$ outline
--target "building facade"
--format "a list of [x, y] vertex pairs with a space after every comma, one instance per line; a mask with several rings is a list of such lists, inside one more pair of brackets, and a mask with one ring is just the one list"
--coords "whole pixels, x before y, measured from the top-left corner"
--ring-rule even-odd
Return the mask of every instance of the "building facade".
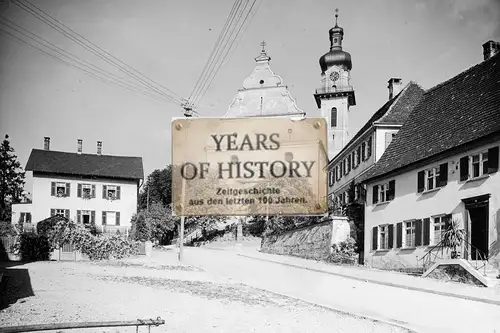
[[[129, 228], [132, 215], [137, 212], [138, 196], [139, 188], [144, 177], [143, 172], [142, 157], [131, 157], [102, 155], [102, 142], [97, 142], [97, 154], [87, 154], [82, 152], [83, 141], [79, 139], [76, 153], [63, 152], [50, 150], [50, 138], [45, 138], [44, 149], [33, 149], [26, 166], [25, 170], [32, 173], [33, 177], [32, 202], [13, 205], [12, 212], [12, 224], [21, 222], [34, 224], [50, 216], [61, 215], [76, 222], [86, 225], [93, 224], [104, 227], [109, 230]], [[27, 220], [28, 215], [31, 220]]]
[[352, 67], [351, 55], [342, 49], [342, 44], [344, 33], [343, 28], [339, 27], [337, 23], [338, 15], [336, 15], [336, 23], [334, 27], [329, 30], [330, 50], [320, 58], [319, 62], [321, 69], [321, 85], [315, 92], [314, 96], [321, 115], [327, 120], [328, 128], [327, 134], [328, 158], [330, 160], [336, 156], [347, 144], [349, 140], [348, 125], [348, 116], [350, 107], [356, 105], [355, 95], [354, 90], [350, 83], [350, 74]]
[[391, 78], [389, 82], [389, 100], [378, 110], [373, 115], [335, 157], [331, 159], [328, 165], [328, 195], [329, 205], [333, 214], [342, 214], [341, 210], [342, 206], [352, 201], [364, 203], [365, 188], [360, 185], [363, 178], [381, 157], [399, 130], [423, 95], [424, 91], [417, 83], [409, 82], [403, 89], [400, 78]]
[[367, 199], [365, 210], [365, 263], [375, 267], [385, 268], [406, 267], [421, 267], [430, 256], [439, 253], [446, 258], [451, 254], [442, 247], [442, 235], [452, 223], [456, 223], [466, 232], [465, 243], [458, 249], [463, 259], [481, 261], [500, 267], [500, 187], [499, 158], [500, 136], [500, 55], [492, 51], [492, 47], [499, 44], [491, 41], [483, 45], [485, 58], [483, 62], [434, 87], [426, 92], [379, 161], [366, 177]]

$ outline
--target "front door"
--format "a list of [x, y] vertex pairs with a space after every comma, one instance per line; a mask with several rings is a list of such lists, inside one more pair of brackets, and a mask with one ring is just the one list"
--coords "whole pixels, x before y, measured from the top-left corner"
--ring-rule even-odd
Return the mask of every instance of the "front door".
[[471, 222], [470, 224], [471, 228], [471, 247], [470, 251], [472, 260], [485, 260], [488, 256], [489, 241], [488, 232], [488, 205], [485, 205], [477, 207], [471, 208], [468, 209]]

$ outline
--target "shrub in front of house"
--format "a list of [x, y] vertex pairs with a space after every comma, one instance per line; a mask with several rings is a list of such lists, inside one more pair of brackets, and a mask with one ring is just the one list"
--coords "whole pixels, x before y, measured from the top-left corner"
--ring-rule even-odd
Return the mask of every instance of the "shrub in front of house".
[[346, 240], [332, 246], [333, 252], [328, 256], [327, 261], [337, 264], [354, 264], [357, 260], [356, 245], [356, 241], [352, 237], [346, 238]]
[[17, 234], [16, 230], [12, 223], [11, 223], [7, 221], [0, 221], [0, 237], [7, 237], [16, 236]]
[[12, 247], [12, 251], [15, 253], [19, 253], [23, 261], [42, 261], [49, 260], [51, 255], [52, 249], [50, 242], [47, 236], [42, 234], [39, 234], [33, 231], [21, 233]]

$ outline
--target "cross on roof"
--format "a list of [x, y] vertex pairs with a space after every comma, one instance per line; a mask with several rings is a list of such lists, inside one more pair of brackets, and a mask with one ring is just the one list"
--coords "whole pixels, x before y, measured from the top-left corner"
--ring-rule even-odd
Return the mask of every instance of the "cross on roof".
[[261, 45], [262, 49], [262, 51], [260, 52], [265, 53], [265, 48], [266, 44], [265, 41], [262, 41], [260, 45]]

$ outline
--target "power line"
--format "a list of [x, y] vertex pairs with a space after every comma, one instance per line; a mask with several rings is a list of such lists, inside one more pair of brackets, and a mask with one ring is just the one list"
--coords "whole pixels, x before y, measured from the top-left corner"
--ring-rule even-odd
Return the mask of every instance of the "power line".
[[[24, 4], [18, 0], [13, 0], [13, 3], [22, 9], [28, 12], [46, 24], [50, 26], [67, 37], [94, 54], [117, 68], [121, 71], [131, 76], [149, 88], [169, 99], [174, 103], [180, 105], [182, 104], [182, 98], [169, 89], [150, 79], [145, 76], [130, 66], [121, 61], [106, 51], [105, 51], [68, 27], [39, 8], [30, 2], [25, 0], [29, 5]], [[171, 95], [157, 88], [154, 84], [172, 93]], [[47, 19], [48, 16], [51, 19]]]
[[109, 78], [100, 76], [94, 72], [85, 68], [85, 66], [81, 67], [66, 61], [22, 39], [8, 31], [0, 27], [0, 32], [10, 39], [21, 44], [24, 44], [48, 56], [61, 63], [66, 65], [77, 69], [82, 71], [88, 75], [93, 77], [105, 83], [117, 85], [134, 92], [156, 99], [162, 101], [166, 101], [165, 99], [137, 89], [124, 84], [120, 82], [110, 80]]
[[[242, 15], [249, 0], [247, 0], [242, 10], [239, 14], [234, 26], [232, 26], [236, 13], [231, 17], [228, 29], [222, 32], [221, 31], [223, 43], [222, 41], [218, 46], [217, 52], [221, 51], [222, 52], [228, 43]], [[216, 65], [221, 58], [221, 54], [217, 54], [217, 59], [214, 58], [209, 67], [208, 70], [205, 74], [204, 80], [202, 80], [203, 83], [198, 87], [198, 91], [192, 98], [192, 104], [194, 105], [200, 94], [203, 89], [208, 81], [210, 80], [210, 76], [212, 75]], [[236, 12], [238, 12], [241, 5], [241, 0], [238, 0], [239, 3], [237, 7]], [[230, 30], [228, 39], [225, 38]]]
[[[208, 60], [203, 69], [201, 74], [192, 91], [188, 99], [190, 101], [195, 91], [199, 88], [199, 84], [203, 78], [206, 74], [207, 69], [211, 66], [214, 59], [213, 57], [218, 50], [220, 44], [223, 37], [227, 32], [228, 25], [234, 18], [234, 14], [237, 4], [242, 1], [240, 0], [235, 1], [227, 18], [223, 28], [212, 50]], [[239, 9], [239, 4], [238, 7]]]
[[244, 19], [242, 24], [239, 28], [235, 36], [221, 61], [218, 66], [210, 81], [208, 83], [204, 88], [203, 92], [202, 92], [194, 103], [196, 105], [197, 102], [201, 100], [209, 88], [216, 76], [228, 54], [237, 38], [241, 30], [248, 18], [248, 17], [252, 10], [255, 4], [256, 0], [254, 0], [249, 10]]

